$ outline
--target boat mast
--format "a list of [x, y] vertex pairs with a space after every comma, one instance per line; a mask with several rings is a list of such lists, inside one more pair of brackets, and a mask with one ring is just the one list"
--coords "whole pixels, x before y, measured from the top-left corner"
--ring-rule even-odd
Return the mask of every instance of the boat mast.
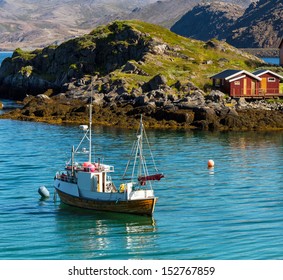
[[132, 150], [123, 175], [121, 179], [126, 179], [125, 177], [126, 175], [132, 159], [133, 163], [131, 176], [131, 180], [134, 181], [136, 177], [139, 178], [149, 176], [149, 172], [147, 167], [146, 162], [143, 151], [143, 147], [144, 145], [143, 141], [145, 140], [150, 152], [151, 158], [153, 162], [156, 172], [157, 170], [152, 153], [150, 149], [150, 147], [144, 127], [142, 119], [142, 114], [140, 120], [140, 125], [137, 131], [137, 139], [133, 144]]
[[89, 162], [91, 163], [92, 146], [92, 97], [91, 100], [91, 104], [89, 106]]
[[71, 159], [71, 171], [72, 177], [74, 174], [74, 155], [75, 151], [74, 146], [72, 146]]
[[143, 167], [143, 149], [142, 151], [143, 147], [143, 127], [142, 116], [141, 114], [140, 123], [140, 130], [138, 138], [139, 136], [139, 144], [138, 142], [139, 148], [139, 159], [140, 157], [139, 164], [139, 172], [138, 176], [141, 176]]

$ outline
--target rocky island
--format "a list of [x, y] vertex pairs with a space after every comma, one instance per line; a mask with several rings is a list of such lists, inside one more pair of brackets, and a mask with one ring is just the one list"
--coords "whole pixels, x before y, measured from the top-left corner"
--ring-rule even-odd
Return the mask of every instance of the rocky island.
[[[224, 69], [242, 68], [251, 71], [266, 66], [263, 61], [252, 55], [235, 48], [224, 42], [213, 40], [205, 42], [182, 37], [177, 35], [162, 27], [138, 21], [116, 21], [104, 26], [100, 26], [88, 34], [67, 41], [58, 46], [51, 45], [45, 48], [28, 52], [17, 48], [11, 57], [4, 60], [0, 69], [0, 97], [22, 101], [22, 107], [1, 115], [0, 117], [31, 121], [38, 121], [61, 124], [83, 123], [87, 118], [87, 104], [92, 101], [94, 106], [93, 124], [126, 127], [133, 127], [137, 125], [140, 114], [144, 115], [145, 126], [156, 128], [166, 128], [214, 130], [252, 130], [283, 129], [283, 103], [278, 100], [256, 100], [234, 99], [221, 92], [212, 89], [210, 76]], [[282, 67], [275, 67], [272, 71], [282, 73]]]

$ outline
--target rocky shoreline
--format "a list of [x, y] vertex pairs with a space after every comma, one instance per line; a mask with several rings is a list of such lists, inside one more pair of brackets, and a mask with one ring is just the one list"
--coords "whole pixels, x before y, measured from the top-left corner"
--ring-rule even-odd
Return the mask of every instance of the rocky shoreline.
[[6, 113], [0, 116], [0, 118], [7, 118], [26, 121], [43, 122], [54, 124], [76, 124], [87, 123], [88, 113], [88, 105], [91, 99], [93, 104], [93, 125], [112, 126], [126, 128], [134, 128], [138, 126], [140, 114], [143, 115], [145, 126], [149, 128], [168, 129], [186, 129], [228, 131], [269, 130], [283, 130], [283, 103], [279, 102], [269, 102], [264, 100], [248, 101], [242, 98], [238, 99], [239, 100], [228, 98], [222, 92], [214, 91], [207, 95], [197, 89], [188, 95], [180, 99], [166, 95], [160, 90], [153, 91], [149, 94], [142, 96], [129, 95], [116, 93], [106, 94], [102, 96], [95, 95], [90, 92], [80, 94], [76, 91], [58, 95], [54, 98], [44, 94], [26, 97], [23, 102], [23, 107]]
[[246, 49], [241, 49], [241, 50], [249, 53], [256, 56], [261, 58], [263, 57], [267, 57], [278, 58], [279, 56], [279, 49], [277, 48], [244, 48]]

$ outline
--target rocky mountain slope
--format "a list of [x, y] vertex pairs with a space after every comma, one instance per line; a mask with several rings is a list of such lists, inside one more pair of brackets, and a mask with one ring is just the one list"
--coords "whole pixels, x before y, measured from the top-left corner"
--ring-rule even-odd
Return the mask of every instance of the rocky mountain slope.
[[245, 8], [236, 4], [220, 2], [215, 2], [211, 3], [205, 3], [195, 6], [191, 11], [186, 14], [177, 22], [171, 27], [171, 31], [172, 31], [183, 36], [190, 37], [206, 41], [212, 38], [225, 38], [228, 29], [235, 24], [236, 20], [242, 16], [245, 12]]
[[[216, 1], [210, 0], [205, 1], [201, 0], [178, 0], [170, 1], [158, 1], [154, 3], [147, 5], [135, 10], [126, 17], [133, 18], [161, 25], [165, 27], [169, 28], [185, 14], [192, 9], [197, 5], [204, 2], [207, 3], [213, 3]], [[223, 0], [223, 2], [228, 3], [232, 3], [236, 4], [242, 8], [246, 8], [251, 3], [256, 0]], [[208, 23], [207, 19], [205, 22]]]
[[[143, 21], [154, 23], [170, 28], [178, 19], [202, 0], [166, 0], [162, 1], [154, 0], [83, 0], [79, 1], [71, 0], [51, 0], [47, 1], [39, 0], [0, 0], [0, 50], [13, 50], [18, 47], [32, 49], [38, 47], [43, 47], [52, 44], [58, 44], [69, 38], [75, 37], [89, 32], [95, 27], [102, 24], [106, 24], [117, 19], [139, 19]], [[240, 5], [245, 7], [255, 0], [222, 0], [225, 2], [235, 2]]]
[[87, 118], [87, 104], [92, 100], [94, 107], [93, 124], [127, 127], [135, 127], [142, 113], [146, 126], [169, 128], [234, 130], [283, 128], [282, 105], [265, 103], [251, 104], [243, 100], [235, 101], [221, 93], [210, 89], [211, 82], [209, 76], [225, 68], [240, 68], [251, 70], [262, 65], [262, 61], [227, 44], [216, 40], [205, 42], [184, 38], [162, 27], [138, 21], [116, 21], [108, 25], [97, 28], [88, 34], [65, 42], [58, 46], [51, 46], [29, 52], [17, 49], [11, 58], [5, 58], [0, 69], [0, 97], [23, 99], [23, 107], [6, 114], [0, 115], [1, 118], [9, 118], [33, 121], [43, 121], [51, 123], [83, 123]]
[[243, 15], [236, 21], [234, 25], [230, 27], [229, 31], [230, 35], [227, 37], [226, 35], [227, 42], [237, 47], [247, 47], [247, 45], [254, 48], [262, 47], [263, 48], [278, 47], [280, 42], [283, 37], [283, 4], [282, 0], [272, 0], [268, 1], [264, 0], [260, 0], [255, 3], [250, 5]]
[[234, 46], [241, 48], [277, 48], [283, 36], [282, 24], [283, 22], [283, 2], [280, 0], [260, 0], [251, 4], [246, 10], [241, 6], [229, 3], [220, 2], [204, 3], [196, 6], [172, 26], [171, 30], [181, 35], [202, 40], [206, 40], [213, 37], [226, 41]]
[[71, 0], [51, 0], [47, 1], [39, 0], [0, 0], [0, 49], [8, 49], [13, 50], [18, 47], [29, 48], [41, 47], [46, 46], [52, 43], [61, 42], [69, 38], [84, 34], [89, 32], [96, 26], [107, 23], [119, 18], [125, 13], [129, 13], [134, 9], [153, 2], [156, 0], [121, 0], [117, 1], [113, 0], [83, 0], [79, 1]]

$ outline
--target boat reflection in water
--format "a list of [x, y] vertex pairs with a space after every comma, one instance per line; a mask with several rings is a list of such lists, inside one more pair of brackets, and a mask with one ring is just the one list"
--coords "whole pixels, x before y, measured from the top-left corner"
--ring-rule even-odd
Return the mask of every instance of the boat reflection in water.
[[152, 249], [157, 238], [157, 227], [153, 218], [154, 217], [123, 214], [119, 213], [103, 212], [75, 208], [61, 204], [60, 209], [56, 216], [56, 223], [58, 228], [60, 243], [65, 251], [64, 253], [67, 259], [73, 259], [79, 251], [82, 259], [123, 259], [126, 254], [129, 259], [140, 259]]

